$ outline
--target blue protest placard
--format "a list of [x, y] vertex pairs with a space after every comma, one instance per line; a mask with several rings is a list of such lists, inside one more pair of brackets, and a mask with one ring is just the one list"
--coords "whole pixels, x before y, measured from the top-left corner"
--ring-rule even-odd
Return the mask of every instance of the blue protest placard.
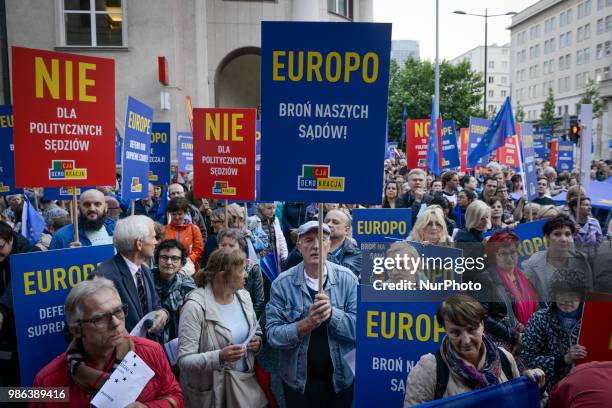
[[34, 378], [39, 370], [57, 356], [66, 351], [67, 344], [62, 333], [65, 326], [64, 301], [71, 288], [92, 274], [98, 264], [112, 257], [114, 253], [113, 245], [105, 245], [19, 254], [10, 256], [12, 278], [13, 300], [15, 317], [21, 382], [21, 386], [31, 386]]
[[398, 143], [396, 142], [387, 142], [386, 145], [385, 155], [385, 159], [393, 159], [397, 157], [399, 157]]
[[151, 138], [151, 145], [149, 159], [149, 166], [148, 181], [156, 185], [170, 184], [170, 162], [171, 158], [170, 153], [170, 137], [171, 123], [154, 122], [152, 125]]
[[257, 119], [256, 124], [256, 200], [260, 199], [261, 193], [261, 173], [260, 169], [261, 155], [261, 121]]
[[546, 133], [541, 130], [533, 132], [533, 146], [536, 158], [546, 159], [548, 156], [546, 145]]
[[570, 141], [559, 140], [558, 144], [557, 157], [557, 169], [561, 171], [569, 171], [571, 172], [574, 168], [574, 143]]
[[[46, 200], [71, 200], [73, 195], [73, 187], [65, 187], [57, 188], [45, 187], [43, 193], [43, 198]], [[87, 190], [95, 188], [91, 186], [89, 187], [75, 187], [76, 191], [77, 199], [80, 197], [81, 193]]]
[[193, 138], [191, 132], [177, 132], [177, 149], [178, 171], [182, 173], [193, 173]]
[[153, 109], [132, 97], [128, 97], [125, 125], [125, 134], [123, 146], [123, 168], [121, 197], [125, 200], [133, 200], [147, 197], [148, 191], [149, 158], [153, 115]]
[[262, 22], [262, 67], [261, 71], [262, 131], [266, 136], [261, 146], [261, 200], [379, 204], [380, 200], [380, 176], [384, 154], [390, 53], [391, 25], [378, 23], [306, 22]]
[[402, 240], [407, 239], [412, 227], [412, 210], [408, 208], [395, 209], [387, 208], [379, 209], [355, 209], [352, 211], [353, 223], [353, 238], [360, 244], [368, 242], [380, 242]]
[[533, 125], [523, 123], [521, 126], [521, 157], [523, 164], [523, 168], [525, 180], [523, 180], [524, 191], [525, 191], [529, 200], [537, 198], [537, 173], [535, 161], [535, 156], [533, 138]]
[[[355, 382], [354, 404], [356, 408], [385, 407], [403, 407], [407, 377], [411, 369], [415, 366], [422, 355], [436, 352], [445, 334], [444, 328], [434, 318], [442, 298], [429, 301], [412, 301], [413, 292], [395, 293], [400, 291], [374, 291], [371, 286], [360, 285], [359, 290], [357, 317]], [[397, 299], [402, 294], [403, 299]]]
[[523, 261], [527, 260], [533, 254], [542, 250], [547, 249], [547, 244], [544, 239], [542, 228], [546, 221], [545, 219], [527, 223], [520, 224], [513, 230], [518, 236], [520, 240], [520, 243], [518, 248], [519, 256], [518, 264], [521, 265]]
[[15, 189], [15, 183], [14, 157], [13, 130], [13, 120], [12, 105], [0, 105], [0, 196], [23, 193], [23, 189]]
[[[475, 117], [470, 117], [467, 156], [468, 158], [472, 152], [480, 142], [490, 125], [491, 125], [492, 121], [487, 119]], [[477, 166], [486, 166], [487, 163], [485, 161], [486, 157], [484, 156], [477, 161]]]
[[485, 407], [506, 408], [539, 408], [541, 399], [539, 388], [535, 382], [524, 376], [513, 379], [501, 384], [477, 390], [456, 395], [449, 397], [420, 404], [419, 408], [447, 407], [460, 408]]
[[455, 121], [453, 120], [442, 120], [442, 169], [453, 169], [460, 166], [459, 150], [458, 148]]
[[117, 128], [115, 128], [115, 151], [116, 165], [121, 165], [122, 163], [123, 141], [122, 137], [121, 137]]

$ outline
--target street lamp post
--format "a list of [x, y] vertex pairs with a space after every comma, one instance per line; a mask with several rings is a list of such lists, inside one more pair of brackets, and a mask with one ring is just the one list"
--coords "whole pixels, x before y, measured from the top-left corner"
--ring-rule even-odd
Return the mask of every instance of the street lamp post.
[[484, 90], [483, 99], [484, 103], [483, 110], [485, 117], [487, 116], [487, 87], [488, 79], [487, 75], [488, 61], [488, 46], [487, 42], [488, 26], [488, 17], [511, 16], [517, 14], [516, 12], [509, 12], [502, 14], [489, 15], [487, 7], [485, 10], [485, 14], [478, 14], [468, 13], [464, 11], [459, 10], [452, 12], [456, 14], [483, 17], [485, 21], [484, 32]]

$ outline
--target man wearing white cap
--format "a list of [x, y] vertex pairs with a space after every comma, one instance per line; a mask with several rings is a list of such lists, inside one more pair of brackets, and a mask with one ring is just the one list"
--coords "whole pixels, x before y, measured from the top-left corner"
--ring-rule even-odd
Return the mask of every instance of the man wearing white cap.
[[302, 262], [283, 273], [273, 282], [269, 302], [266, 308], [266, 336], [270, 346], [279, 349], [280, 372], [283, 383], [286, 405], [292, 407], [351, 407], [354, 375], [343, 356], [355, 347], [357, 300], [357, 277], [348, 269], [328, 261], [324, 262], [323, 279], [324, 292], [318, 293], [318, 269], [319, 255], [325, 260], [330, 249], [330, 228], [323, 223], [323, 245], [319, 248], [317, 221], [309, 221], [298, 228], [297, 247], [303, 258]]

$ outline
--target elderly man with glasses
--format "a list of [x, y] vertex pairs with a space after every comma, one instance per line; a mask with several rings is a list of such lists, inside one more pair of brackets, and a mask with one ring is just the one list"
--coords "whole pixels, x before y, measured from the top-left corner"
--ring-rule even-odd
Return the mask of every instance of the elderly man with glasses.
[[[97, 277], [92, 280], [81, 282], [73, 287], [66, 299], [64, 309], [69, 329], [74, 338], [68, 347], [67, 351], [54, 359], [39, 372], [34, 381], [33, 387], [68, 387], [69, 402], [67, 406], [74, 407], [90, 406], [91, 401], [129, 352], [133, 351], [155, 374], [145, 385], [136, 400], [127, 407], [183, 407], [182, 391], [172, 372], [163, 350], [159, 344], [143, 338], [130, 336], [125, 329], [125, 320], [128, 308], [123, 304], [111, 280]], [[34, 403], [30, 406], [61, 407], [67, 404], [58, 402], [56, 403]]]

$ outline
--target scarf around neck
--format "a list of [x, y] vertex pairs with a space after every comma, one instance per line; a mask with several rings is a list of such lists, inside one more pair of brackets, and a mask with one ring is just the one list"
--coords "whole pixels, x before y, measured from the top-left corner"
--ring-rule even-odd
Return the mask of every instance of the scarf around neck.
[[72, 379], [76, 385], [91, 395], [96, 394], [129, 351], [134, 350], [134, 345], [130, 336], [126, 334], [122, 342], [117, 346], [113, 352], [113, 356], [103, 371], [86, 364], [87, 358], [81, 341], [75, 338], [69, 345], [67, 352], [67, 357], [68, 369]]
[[538, 309], [537, 296], [533, 288], [528, 280], [519, 268], [515, 266], [514, 275], [515, 275], [517, 284], [515, 285], [505, 271], [498, 267], [495, 268], [507, 288], [511, 293], [514, 298], [514, 304], [515, 314], [518, 321], [525, 326], [526, 326], [531, 315]]
[[499, 384], [499, 378], [501, 371], [501, 363], [499, 355], [501, 352], [489, 337], [483, 335], [482, 340], [485, 347], [485, 364], [480, 370], [464, 360], [454, 349], [447, 337], [444, 338], [441, 351], [445, 358], [450, 370], [469, 388], [473, 390]]

